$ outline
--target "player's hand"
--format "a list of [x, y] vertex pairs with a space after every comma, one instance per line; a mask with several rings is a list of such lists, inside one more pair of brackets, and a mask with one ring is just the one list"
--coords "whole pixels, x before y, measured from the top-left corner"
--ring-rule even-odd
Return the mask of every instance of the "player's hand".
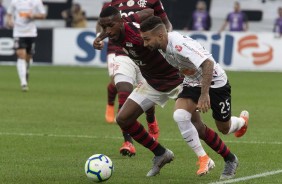
[[104, 46], [104, 43], [99, 37], [95, 39], [93, 43], [93, 48], [94, 48], [98, 50], [102, 50]]
[[210, 108], [210, 98], [208, 93], [206, 94], [201, 94], [198, 101], [197, 108], [199, 111], [204, 113], [208, 112], [208, 111]]
[[34, 16], [30, 13], [26, 15], [27, 20], [28, 19], [32, 19], [30, 20], [34, 19]]

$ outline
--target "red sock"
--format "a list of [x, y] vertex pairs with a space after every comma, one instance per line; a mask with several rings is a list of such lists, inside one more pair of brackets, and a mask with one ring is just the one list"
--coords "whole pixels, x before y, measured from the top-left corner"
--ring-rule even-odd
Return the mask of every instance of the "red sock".
[[156, 155], [161, 155], [165, 152], [165, 148], [160, 145], [158, 141], [157, 141], [151, 136], [148, 133], [142, 125], [137, 120], [135, 123], [126, 129], [124, 129], [124, 131], [129, 133], [134, 140], [139, 143], [145, 147], [149, 149]]
[[230, 153], [230, 150], [221, 139], [215, 131], [207, 127], [206, 128], [206, 135], [204, 140], [206, 144], [219, 154], [224, 158]]
[[108, 99], [108, 105], [114, 105], [115, 99], [117, 94], [117, 90], [115, 86], [116, 85], [114, 85], [111, 83], [109, 83], [107, 87]]
[[131, 135], [126, 132], [122, 131], [122, 133], [124, 138], [124, 142], [128, 142], [127, 141], [131, 143], [133, 143], [132, 137], [130, 136]]

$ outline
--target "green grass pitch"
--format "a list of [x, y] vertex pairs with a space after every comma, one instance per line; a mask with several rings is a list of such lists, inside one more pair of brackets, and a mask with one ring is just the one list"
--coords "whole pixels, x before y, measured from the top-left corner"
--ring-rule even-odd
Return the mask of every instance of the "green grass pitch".
[[[135, 142], [137, 156], [130, 158], [122, 157], [118, 151], [123, 141], [120, 130], [116, 124], [105, 124], [104, 115], [106, 100], [106, 86], [109, 80], [106, 69], [87, 67], [34, 66], [31, 68], [30, 91], [26, 93], [21, 92], [15, 66], [0, 66], [0, 183], [35, 184], [49, 183], [76, 184], [91, 183], [87, 178], [84, 172], [84, 165], [87, 158], [96, 153], [103, 153], [111, 158], [115, 167], [114, 175], [105, 183], [118, 184], [161, 184], [171, 183], [175, 184], [200, 183], [204, 184], [217, 182], [224, 166], [223, 159], [202, 142], [207, 152], [216, 163], [216, 167], [208, 175], [201, 177], [196, 176], [196, 156], [183, 140], [172, 117], [174, 101], [170, 100], [164, 109], [157, 107], [156, 112], [161, 132], [159, 140], [161, 144], [171, 149], [175, 154], [175, 160], [163, 168], [160, 175], [150, 178], [145, 176], [151, 167], [152, 153]], [[227, 72], [232, 86], [232, 113], [238, 116], [241, 110], [246, 109], [250, 112], [250, 122], [248, 131], [244, 137], [238, 139], [231, 135], [226, 136], [219, 134], [232, 151], [238, 156], [240, 163], [236, 176], [237, 180], [231, 180], [230, 183], [250, 183], [254, 184], [267, 183], [271, 184], [282, 183], [282, 161], [281, 157], [282, 149], [282, 118], [281, 114], [282, 106], [282, 73], [260, 72]], [[218, 132], [209, 112], [203, 115], [204, 121]], [[139, 120], [147, 127], [143, 115]], [[266, 175], [269, 171], [274, 175]]]

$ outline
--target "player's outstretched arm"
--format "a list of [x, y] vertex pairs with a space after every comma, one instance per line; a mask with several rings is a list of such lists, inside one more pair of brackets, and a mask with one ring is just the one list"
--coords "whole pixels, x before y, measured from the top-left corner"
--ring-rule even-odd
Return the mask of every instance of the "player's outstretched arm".
[[6, 23], [8, 28], [13, 28], [14, 25], [13, 18], [12, 14], [7, 14], [6, 18], [7, 22], [8, 23]]
[[27, 18], [28, 17], [30, 19], [45, 19], [46, 18], [46, 14], [43, 14], [39, 13], [37, 14], [28, 14]]
[[138, 12], [137, 13], [137, 14], [139, 18], [140, 23], [141, 22], [149, 17], [154, 15], [154, 10], [149, 8], [147, 9], [142, 10]]
[[172, 25], [167, 16], [163, 17], [162, 18], [162, 22], [164, 23], [167, 30], [167, 32], [171, 32], [173, 29]]

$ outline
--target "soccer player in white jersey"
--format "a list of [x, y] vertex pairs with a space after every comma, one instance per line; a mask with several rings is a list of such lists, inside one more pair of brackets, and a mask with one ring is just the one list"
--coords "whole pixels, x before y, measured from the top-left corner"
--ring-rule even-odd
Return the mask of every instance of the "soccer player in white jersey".
[[45, 9], [41, 0], [12, 0], [8, 9], [7, 14], [7, 22], [9, 27], [13, 27], [13, 36], [15, 40], [15, 46], [17, 57], [17, 69], [20, 80], [22, 91], [28, 91], [28, 82], [29, 66], [32, 61], [32, 56], [35, 50], [35, 39], [37, 36], [37, 29], [34, 20], [39, 19], [45, 19], [46, 15]]
[[[144, 46], [152, 50], [159, 49], [159, 50], [167, 61], [169, 63], [180, 71], [181, 74], [185, 76], [183, 83], [183, 90], [179, 95], [175, 105], [174, 117], [175, 121], [191, 122], [191, 119], [193, 112], [198, 111], [205, 113], [211, 108], [213, 113], [212, 114], [218, 130], [224, 134], [229, 134], [234, 133], [236, 137], [240, 137], [244, 135], [247, 130], [249, 117], [249, 113], [245, 110], [241, 112], [240, 117], [231, 116], [231, 88], [227, 76], [225, 72], [218, 63], [216, 63], [211, 54], [195, 40], [187, 36], [182, 35], [177, 32], [167, 32], [162, 22], [158, 17], [152, 16], [141, 23], [140, 28], [141, 36], [144, 41]], [[230, 161], [226, 162], [225, 167], [221, 175], [220, 179], [228, 179], [234, 177], [235, 175], [238, 164], [238, 159], [234, 154], [234, 158]]]

